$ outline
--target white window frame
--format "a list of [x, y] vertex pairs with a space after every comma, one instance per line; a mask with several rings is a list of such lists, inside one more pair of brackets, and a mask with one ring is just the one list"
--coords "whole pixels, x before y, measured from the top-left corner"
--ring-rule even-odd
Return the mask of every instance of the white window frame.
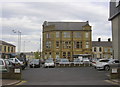
[[56, 38], [59, 38], [60, 36], [60, 32], [56, 32]]
[[86, 39], [87, 38], [89, 37], [89, 33], [87, 31], [85, 34]]

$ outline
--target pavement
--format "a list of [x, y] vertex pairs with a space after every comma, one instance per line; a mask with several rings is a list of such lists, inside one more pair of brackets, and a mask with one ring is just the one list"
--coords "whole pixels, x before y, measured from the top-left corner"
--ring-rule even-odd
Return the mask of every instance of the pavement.
[[21, 82], [21, 80], [17, 80], [5, 79], [0, 79], [0, 86], [9, 85], [14, 85]]

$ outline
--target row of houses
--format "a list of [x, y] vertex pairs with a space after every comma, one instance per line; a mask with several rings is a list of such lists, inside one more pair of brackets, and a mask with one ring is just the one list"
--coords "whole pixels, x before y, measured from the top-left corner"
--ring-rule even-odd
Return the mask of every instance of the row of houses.
[[0, 57], [4, 58], [8, 58], [13, 57], [16, 55], [16, 46], [10, 43], [3, 41], [0, 40]]
[[88, 21], [84, 22], [49, 22], [45, 21], [43, 24], [43, 53], [43, 58], [47, 59], [48, 58], [68, 58], [69, 60], [73, 60], [73, 55], [84, 54], [92, 55], [91, 56], [91, 58], [112, 58], [112, 43], [109, 37], [108, 41], [101, 41], [100, 37], [98, 41], [92, 41], [92, 26], [90, 26]]

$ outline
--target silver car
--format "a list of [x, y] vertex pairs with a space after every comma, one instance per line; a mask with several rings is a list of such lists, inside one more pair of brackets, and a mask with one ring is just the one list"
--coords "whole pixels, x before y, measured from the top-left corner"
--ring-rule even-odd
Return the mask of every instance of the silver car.
[[99, 70], [101, 69], [105, 69], [104, 70], [108, 71], [112, 68], [111, 67], [115, 66], [113, 67], [118, 67], [118, 66], [120, 63], [120, 61], [116, 59], [100, 59], [100, 60], [96, 62], [95, 68]]

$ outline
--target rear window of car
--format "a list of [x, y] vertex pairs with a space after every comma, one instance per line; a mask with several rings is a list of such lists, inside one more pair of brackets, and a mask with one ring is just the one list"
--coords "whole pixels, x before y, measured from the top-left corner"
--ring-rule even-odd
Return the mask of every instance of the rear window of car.
[[3, 65], [3, 61], [1, 59], [0, 61], [0, 65]]
[[109, 62], [109, 60], [101, 60], [98, 62]]

